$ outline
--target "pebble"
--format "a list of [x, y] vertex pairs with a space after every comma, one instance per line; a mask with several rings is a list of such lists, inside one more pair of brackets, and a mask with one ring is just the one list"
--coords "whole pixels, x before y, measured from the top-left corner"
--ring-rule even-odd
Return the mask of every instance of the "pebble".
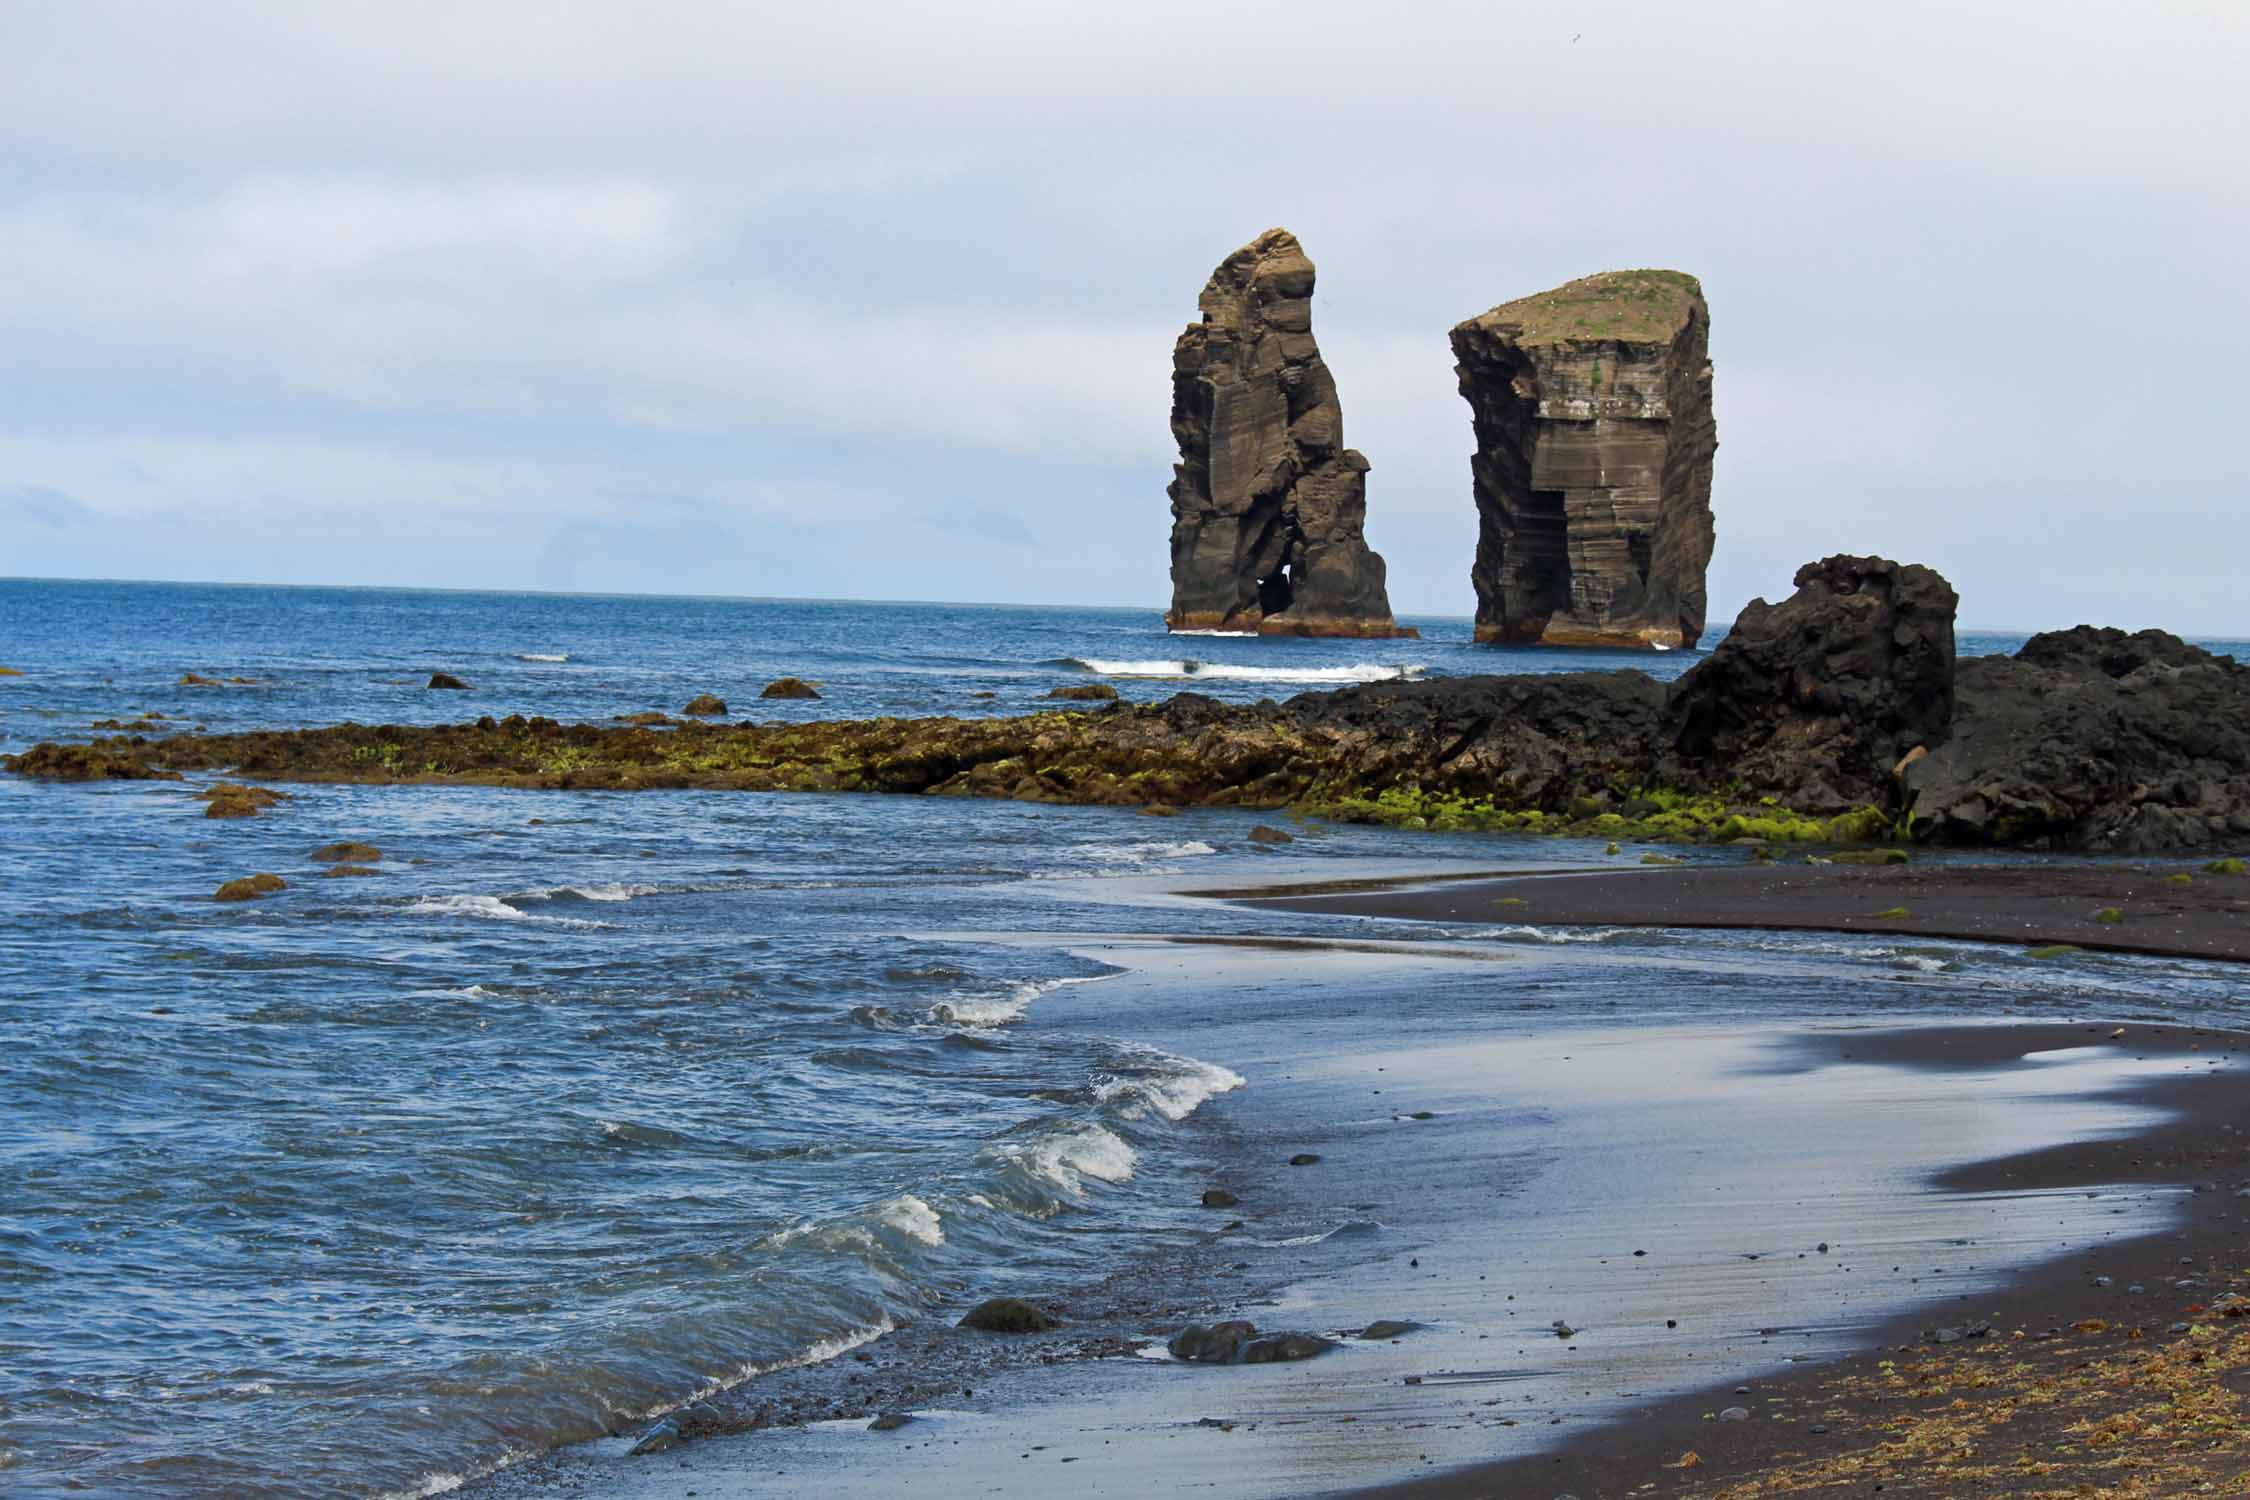
[[1719, 1413], [1719, 1420], [1723, 1422], [1741, 1422], [1749, 1420], [1750, 1414], [1746, 1408], [1739, 1406], [1730, 1406]]
[[2093, 1278], [2093, 1285], [2099, 1288], [2106, 1288], [2113, 1285], [2113, 1279], [2105, 1275], [2099, 1275]]

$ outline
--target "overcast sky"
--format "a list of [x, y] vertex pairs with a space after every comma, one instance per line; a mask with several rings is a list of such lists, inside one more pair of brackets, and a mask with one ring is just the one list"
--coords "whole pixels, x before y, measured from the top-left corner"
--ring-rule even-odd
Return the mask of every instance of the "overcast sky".
[[1961, 589], [1965, 624], [2031, 628], [2091, 621], [2248, 635], [2244, 383], [2250, 320], [2250, 7], [2240, 0], [1980, 3], [1185, 3], [670, 4], [0, 0], [0, 574], [1128, 604], [1167, 601], [1169, 349], [1214, 264], [1269, 225], [1294, 229], [1320, 267], [1314, 326], [1340, 386], [1348, 440], [1370, 457], [1369, 527], [1402, 614], [1473, 609], [1469, 413], [1454, 388], [1447, 328], [1495, 303], [1600, 269], [1665, 265], [1700, 275], [1712, 307], [1719, 433], [1712, 617], [1785, 592], [1796, 563], [1845, 549], [1935, 564]]

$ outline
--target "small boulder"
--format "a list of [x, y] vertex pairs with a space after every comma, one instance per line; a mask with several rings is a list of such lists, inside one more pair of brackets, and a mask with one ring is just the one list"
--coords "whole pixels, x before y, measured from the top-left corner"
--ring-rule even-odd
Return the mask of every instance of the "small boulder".
[[1183, 1329], [1168, 1342], [1167, 1348], [1174, 1358], [1189, 1362], [1217, 1364], [1233, 1363], [1244, 1347], [1256, 1334], [1255, 1325], [1245, 1320], [1227, 1320], [1214, 1325], [1191, 1325]]
[[263, 787], [226, 782], [221, 782], [196, 795], [207, 803], [205, 817], [225, 819], [251, 817], [290, 798], [286, 795]]
[[1015, 1298], [1004, 1297], [992, 1299], [980, 1304], [963, 1317], [957, 1326], [978, 1331], [1008, 1334], [1022, 1334], [1046, 1332], [1062, 1326], [1060, 1320], [1030, 1302]]
[[382, 873], [378, 870], [369, 866], [353, 864], [337, 864], [329, 867], [321, 872], [323, 878], [375, 877]]
[[1725, 1422], [1743, 1422], [1749, 1420], [1750, 1414], [1747, 1408], [1740, 1406], [1731, 1406], [1722, 1410], [1718, 1416], [1718, 1420]]
[[277, 875], [263, 872], [227, 881], [215, 891], [212, 899], [222, 902], [237, 902], [258, 899], [285, 888], [286, 883]]
[[1253, 827], [1247, 836], [1252, 842], [1273, 845], [1287, 844], [1294, 842], [1294, 836], [1284, 830], [1267, 825], [1260, 824]]
[[616, 722], [627, 726], [644, 727], [654, 727], [668, 725], [671, 721], [670, 717], [664, 713], [652, 711], [644, 711], [635, 713], [617, 716]]
[[629, 1451], [629, 1456], [636, 1457], [658, 1454], [668, 1451], [678, 1446], [682, 1440], [680, 1429], [672, 1418], [664, 1418], [648, 1429]]
[[912, 1414], [898, 1411], [884, 1411], [869, 1422], [866, 1430], [872, 1432], [885, 1432], [897, 1430], [910, 1424], [916, 1420]]
[[1179, 815], [1179, 809], [1167, 804], [1155, 803], [1142, 807], [1139, 811], [1139, 815], [1146, 817], [1175, 817]]
[[469, 685], [465, 681], [449, 673], [439, 671], [433, 673], [426, 684], [426, 689], [435, 690], [469, 690]]
[[1201, 1197], [1201, 1205], [1206, 1208], [1216, 1209], [1234, 1208], [1239, 1202], [1238, 1196], [1224, 1189], [1214, 1187], [1204, 1191]]
[[705, 693], [694, 698], [680, 710], [685, 715], [695, 717], [724, 717], [730, 712], [725, 701], [713, 694]]
[[1057, 687], [1046, 695], [1051, 699], [1085, 701], [1117, 701], [1120, 696], [1116, 688], [1106, 683], [1092, 683]]
[[341, 841], [323, 846], [311, 852], [308, 858], [313, 862], [331, 864], [364, 864], [378, 861], [384, 856], [378, 847], [356, 841]]
[[811, 683], [792, 676], [786, 676], [769, 683], [760, 693], [761, 699], [783, 699], [816, 700], [822, 696]]
[[1298, 1153], [1289, 1158], [1288, 1165], [1295, 1166], [1306, 1166], [1317, 1164], [1323, 1160], [1321, 1154], [1309, 1153]]
[[1365, 1341], [1383, 1341], [1399, 1337], [1417, 1328], [1419, 1324], [1404, 1320], [1387, 1319], [1373, 1322], [1361, 1330], [1358, 1337]]
[[192, 672], [183, 674], [179, 681], [177, 686], [188, 687], [219, 687], [225, 685], [217, 679], [202, 676]]

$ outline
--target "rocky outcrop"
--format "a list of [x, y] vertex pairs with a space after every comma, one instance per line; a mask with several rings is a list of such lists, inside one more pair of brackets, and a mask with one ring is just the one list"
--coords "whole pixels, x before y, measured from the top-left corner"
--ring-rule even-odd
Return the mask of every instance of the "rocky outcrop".
[[818, 700], [822, 697], [813, 684], [793, 676], [785, 676], [767, 684], [760, 693], [761, 699]]
[[1476, 639], [1496, 643], [1670, 648], [1695, 645], [1705, 626], [1705, 573], [1714, 543], [1710, 496], [1715, 438], [1706, 304], [1695, 278], [1670, 270], [1608, 272], [1497, 307], [1451, 330], [1459, 389], [1471, 406], [1477, 449], [1471, 463], [1480, 534], [1472, 578], [1477, 594]]
[[2013, 657], [1972, 657], [1961, 662], [1957, 679], [1959, 706], [1948, 741], [1906, 769], [1905, 780], [1919, 835], [1949, 843], [2026, 845], [2132, 853], [2223, 844], [2250, 836], [2250, 669], [2153, 629], [2135, 634], [2084, 626], [2034, 637]]
[[465, 681], [450, 673], [438, 671], [432, 673], [425, 687], [430, 690], [467, 691], [470, 687]]
[[1777, 797], [1795, 811], [1833, 814], [1857, 806], [1893, 806], [1899, 762], [1918, 747], [1927, 750], [1945, 741], [1954, 715], [1956, 594], [1934, 570], [1872, 557], [1835, 556], [1799, 569], [1794, 594], [1777, 606], [1753, 599], [1709, 658], [1684, 675], [1671, 691], [1664, 715], [1667, 757], [1674, 778], [1700, 784], [1730, 784]]
[[1310, 330], [1315, 271], [1293, 234], [1273, 228], [1230, 256], [1214, 272], [1200, 295], [1201, 318], [1175, 342], [1171, 426], [1181, 454], [1171, 486], [1173, 603], [1165, 619], [1172, 630], [1221, 630], [1283, 635], [1385, 637], [1416, 634], [1396, 626], [1387, 597], [1384, 562], [1364, 541], [1366, 458], [1344, 445], [1337, 389]]
[[682, 715], [698, 717], [724, 717], [730, 712], [724, 700], [713, 694], [705, 693], [690, 700], [681, 710]]

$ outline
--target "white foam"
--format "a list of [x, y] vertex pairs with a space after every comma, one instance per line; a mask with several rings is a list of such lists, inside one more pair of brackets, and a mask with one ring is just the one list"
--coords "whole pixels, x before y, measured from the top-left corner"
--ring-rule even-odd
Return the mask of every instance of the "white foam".
[[526, 662], [541, 663], [562, 663], [570, 660], [568, 653], [517, 653], [515, 659]]
[[1108, 975], [1014, 982], [1000, 995], [954, 995], [929, 1007], [927, 1014], [932, 1021], [942, 1024], [983, 1027], [1002, 1025], [1020, 1018], [1032, 1003], [1043, 996], [1068, 985], [1092, 983]]
[[902, 1194], [875, 1206], [874, 1215], [878, 1222], [893, 1229], [926, 1246], [935, 1247], [945, 1243], [940, 1216], [926, 1201], [911, 1194]]
[[1140, 1120], [1153, 1111], [1171, 1121], [1183, 1120], [1211, 1097], [1246, 1086], [1243, 1076], [1224, 1066], [1148, 1048], [1135, 1048], [1131, 1073], [1114, 1074], [1095, 1082], [1095, 1100], [1123, 1120]]
[[1117, 1184], [1132, 1179], [1138, 1155], [1125, 1140], [1100, 1125], [1081, 1124], [1040, 1137], [1005, 1153], [1039, 1179], [1075, 1197], [1084, 1197], [1086, 1180]]
[[[1094, 874], [1162, 874], [1179, 872], [1159, 867], [1163, 861], [1212, 855], [1219, 851], [1201, 839], [1170, 842], [1100, 842], [1078, 845], [1071, 851], [1073, 855], [1092, 862]], [[1078, 879], [1090, 872], [1084, 869], [1035, 872], [1034, 879]]]
[[1458, 935], [1471, 939], [1528, 941], [1554, 945], [1607, 942], [1628, 935], [1629, 929], [1607, 928], [1558, 929], [1519, 924], [1508, 924], [1499, 926], [1471, 929]]
[[487, 895], [459, 894], [419, 898], [405, 910], [413, 915], [469, 917], [488, 920], [546, 923], [579, 928], [602, 928], [607, 924], [580, 919], [527, 913], [499, 898]]
[[1421, 664], [1358, 663], [1328, 667], [1295, 667], [1202, 662], [1191, 659], [1115, 659], [1077, 658], [1081, 666], [1097, 675], [1133, 679], [1193, 679], [1341, 684], [1414, 680], [1427, 669]]

